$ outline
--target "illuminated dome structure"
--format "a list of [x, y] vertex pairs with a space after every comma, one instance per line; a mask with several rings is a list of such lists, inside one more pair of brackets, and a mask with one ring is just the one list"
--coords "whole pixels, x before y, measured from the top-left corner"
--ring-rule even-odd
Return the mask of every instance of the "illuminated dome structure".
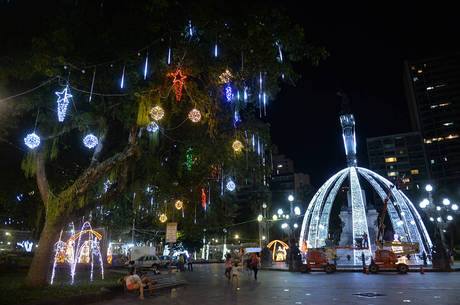
[[[339, 190], [344, 183], [348, 182], [348, 208], [340, 213], [340, 218], [344, 224], [341, 235], [339, 246], [344, 246], [340, 255], [340, 263], [358, 265], [362, 264], [362, 254], [364, 253], [367, 265], [375, 248], [375, 234], [378, 230], [375, 225], [377, 217], [376, 211], [366, 206], [366, 199], [364, 191], [361, 186], [363, 182], [367, 182], [378, 195], [383, 202], [390, 193], [387, 210], [395, 236], [398, 236], [400, 242], [418, 243], [419, 247], [418, 255], [411, 256], [415, 263], [421, 263], [422, 252], [430, 253], [432, 243], [421, 217], [413, 204], [403, 192], [395, 187], [393, 183], [376, 173], [365, 168], [357, 167], [356, 151], [355, 122], [353, 114], [347, 114], [340, 117], [348, 167], [335, 174], [324, 183], [313, 197], [304, 216], [298, 245], [303, 253], [309, 248], [317, 248], [326, 247], [331, 210]], [[361, 241], [369, 247], [357, 247], [357, 242]], [[345, 255], [348, 256], [348, 260], [344, 260]]]

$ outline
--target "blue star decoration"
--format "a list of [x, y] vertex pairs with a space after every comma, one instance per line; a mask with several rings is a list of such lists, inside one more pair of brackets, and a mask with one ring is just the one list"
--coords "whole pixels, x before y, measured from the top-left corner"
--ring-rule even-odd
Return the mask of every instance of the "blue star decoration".
[[63, 122], [65, 118], [69, 101], [69, 99], [73, 97], [72, 96], [69, 91], [68, 84], [64, 89], [63, 91], [54, 93], [58, 96], [57, 105], [58, 120], [59, 122]]

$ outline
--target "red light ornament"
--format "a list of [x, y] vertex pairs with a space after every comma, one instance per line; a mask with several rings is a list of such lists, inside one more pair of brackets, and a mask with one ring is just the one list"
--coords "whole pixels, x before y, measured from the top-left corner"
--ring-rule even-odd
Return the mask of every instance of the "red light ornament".
[[177, 102], [178, 101], [180, 101], [182, 93], [182, 89], [186, 78], [187, 78], [186, 74], [185, 76], [179, 68], [176, 72], [172, 73], [172, 72], [167, 75], [169, 77], [173, 77], [173, 85], [175, 92]]

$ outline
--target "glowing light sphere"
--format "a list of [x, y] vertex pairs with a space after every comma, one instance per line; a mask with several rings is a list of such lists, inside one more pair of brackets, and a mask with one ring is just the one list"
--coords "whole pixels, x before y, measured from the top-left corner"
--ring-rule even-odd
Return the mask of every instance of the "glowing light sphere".
[[283, 223], [281, 226], [281, 228], [286, 229], [288, 227], [287, 223]]
[[160, 106], [156, 106], [151, 109], [150, 114], [153, 120], [157, 121], [161, 120], [164, 116], [164, 111]]
[[24, 142], [26, 146], [27, 146], [31, 149], [34, 149], [40, 145], [40, 137], [34, 132], [30, 134], [29, 134], [24, 138]]
[[238, 140], [235, 140], [232, 145], [233, 150], [236, 152], [240, 152], [243, 148], [244, 147], [242, 143]]
[[441, 207], [440, 206], [436, 206], [436, 210], [439, 211], [441, 210]]
[[431, 217], [428, 219], [433, 222], [435, 220], [433, 219], [435, 218]]
[[260, 223], [263, 219], [263, 217], [260, 213], [257, 218], [257, 219]]
[[457, 209], [458, 211], [458, 205], [457, 204], [453, 204], [452, 206], [452, 210], [456, 211]]
[[189, 112], [188, 117], [191, 121], [195, 123], [200, 121], [201, 119], [201, 115], [200, 111], [196, 109], [193, 109]]
[[281, 208], [277, 210], [278, 215], [282, 215], [283, 214], [283, 210]]
[[295, 222], [293, 226], [295, 227], [293, 228], [298, 228], [298, 224], [296, 223]]
[[289, 195], [288, 197], [288, 201], [292, 202], [293, 200], [294, 202], [294, 196], [293, 195]]
[[442, 202], [443, 204], [443, 205], [447, 206], [450, 205], [450, 200], [446, 198], [444, 198]]
[[300, 215], [301, 213], [301, 211], [299, 207], [295, 207], [294, 210], [295, 215]]
[[275, 213], [272, 218], [272, 219], [276, 221], [277, 219], [278, 221], [278, 217]]
[[437, 222], [442, 222], [442, 218], [441, 217], [437, 217], [436, 221], [437, 219]]
[[219, 78], [220, 83], [225, 83], [225, 84], [230, 82], [233, 76], [231, 72], [228, 69], [220, 75]]
[[265, 208], [263, 209], [267, 208], [267, 204], [265, 203], [263, 203], [262, 208]]
[[167, 217], [164, 213], [162, 214], [161, 214], [159, 218], [160, 222], [164, 223], [165, 222], [167, 221]]
[[146, 128], [148, 132], [154, 133], [158, 131], [159, 127], [156, 123], [157, 122], [151, 121], [147, 126]]
[[427, 199], [423, 199], [420, 203], [419, 205], [422, 209], [427, 207], [429, 204], [429, 200]]
[[227, 190], [232, 191], [234, 191], [236, 187], [235, 183], [231, 180], [229, 180], [226, 185]]
[[91, 149], [97, 146], [98, 144], [98, 138], [92, 134], [89, 134], [85, 136], [83, 140], [83, 144], [88, 148]]
[[225, 94], [227, 102], [231, 102], [233, 97], [233, 93], [232, 88], [230, 84], [227, 84], [225, 87]]
[[450, 215], [447, 215], [447, 219], [448, 221], [452, 221], [453, 219], [454, 218]]
[[183, 208], [183, 202], [181, 200], [177, 200], [175, 203], [176, 210], [177, 209], [179, 210]]
[[428, 192], [431, 192], [433, 189], [432, 185], [428, 184], [425, 186], [425, 190]]

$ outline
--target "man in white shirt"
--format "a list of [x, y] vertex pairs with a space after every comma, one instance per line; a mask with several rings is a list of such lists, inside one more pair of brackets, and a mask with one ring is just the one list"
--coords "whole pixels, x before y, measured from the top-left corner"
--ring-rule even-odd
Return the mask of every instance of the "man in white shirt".
[[[130, 275], [129, 275], [118, 281], [120, 284], [121, 280], [125, 280], [126, 288], [129, 290], [135, 290], [139, 289], [140, 293], [140, 299], [144, 299], [143, 291], [144, 287], [144, 284], [147, 284], [149, 289], [150, 294], [152, 294], [152, 282], [148, 278], [144, 277], [141, 279], [136, 273], [136, 268], [132, 267], [130, 271]], [[157, 283], [156, 281], [153, 283]]]

